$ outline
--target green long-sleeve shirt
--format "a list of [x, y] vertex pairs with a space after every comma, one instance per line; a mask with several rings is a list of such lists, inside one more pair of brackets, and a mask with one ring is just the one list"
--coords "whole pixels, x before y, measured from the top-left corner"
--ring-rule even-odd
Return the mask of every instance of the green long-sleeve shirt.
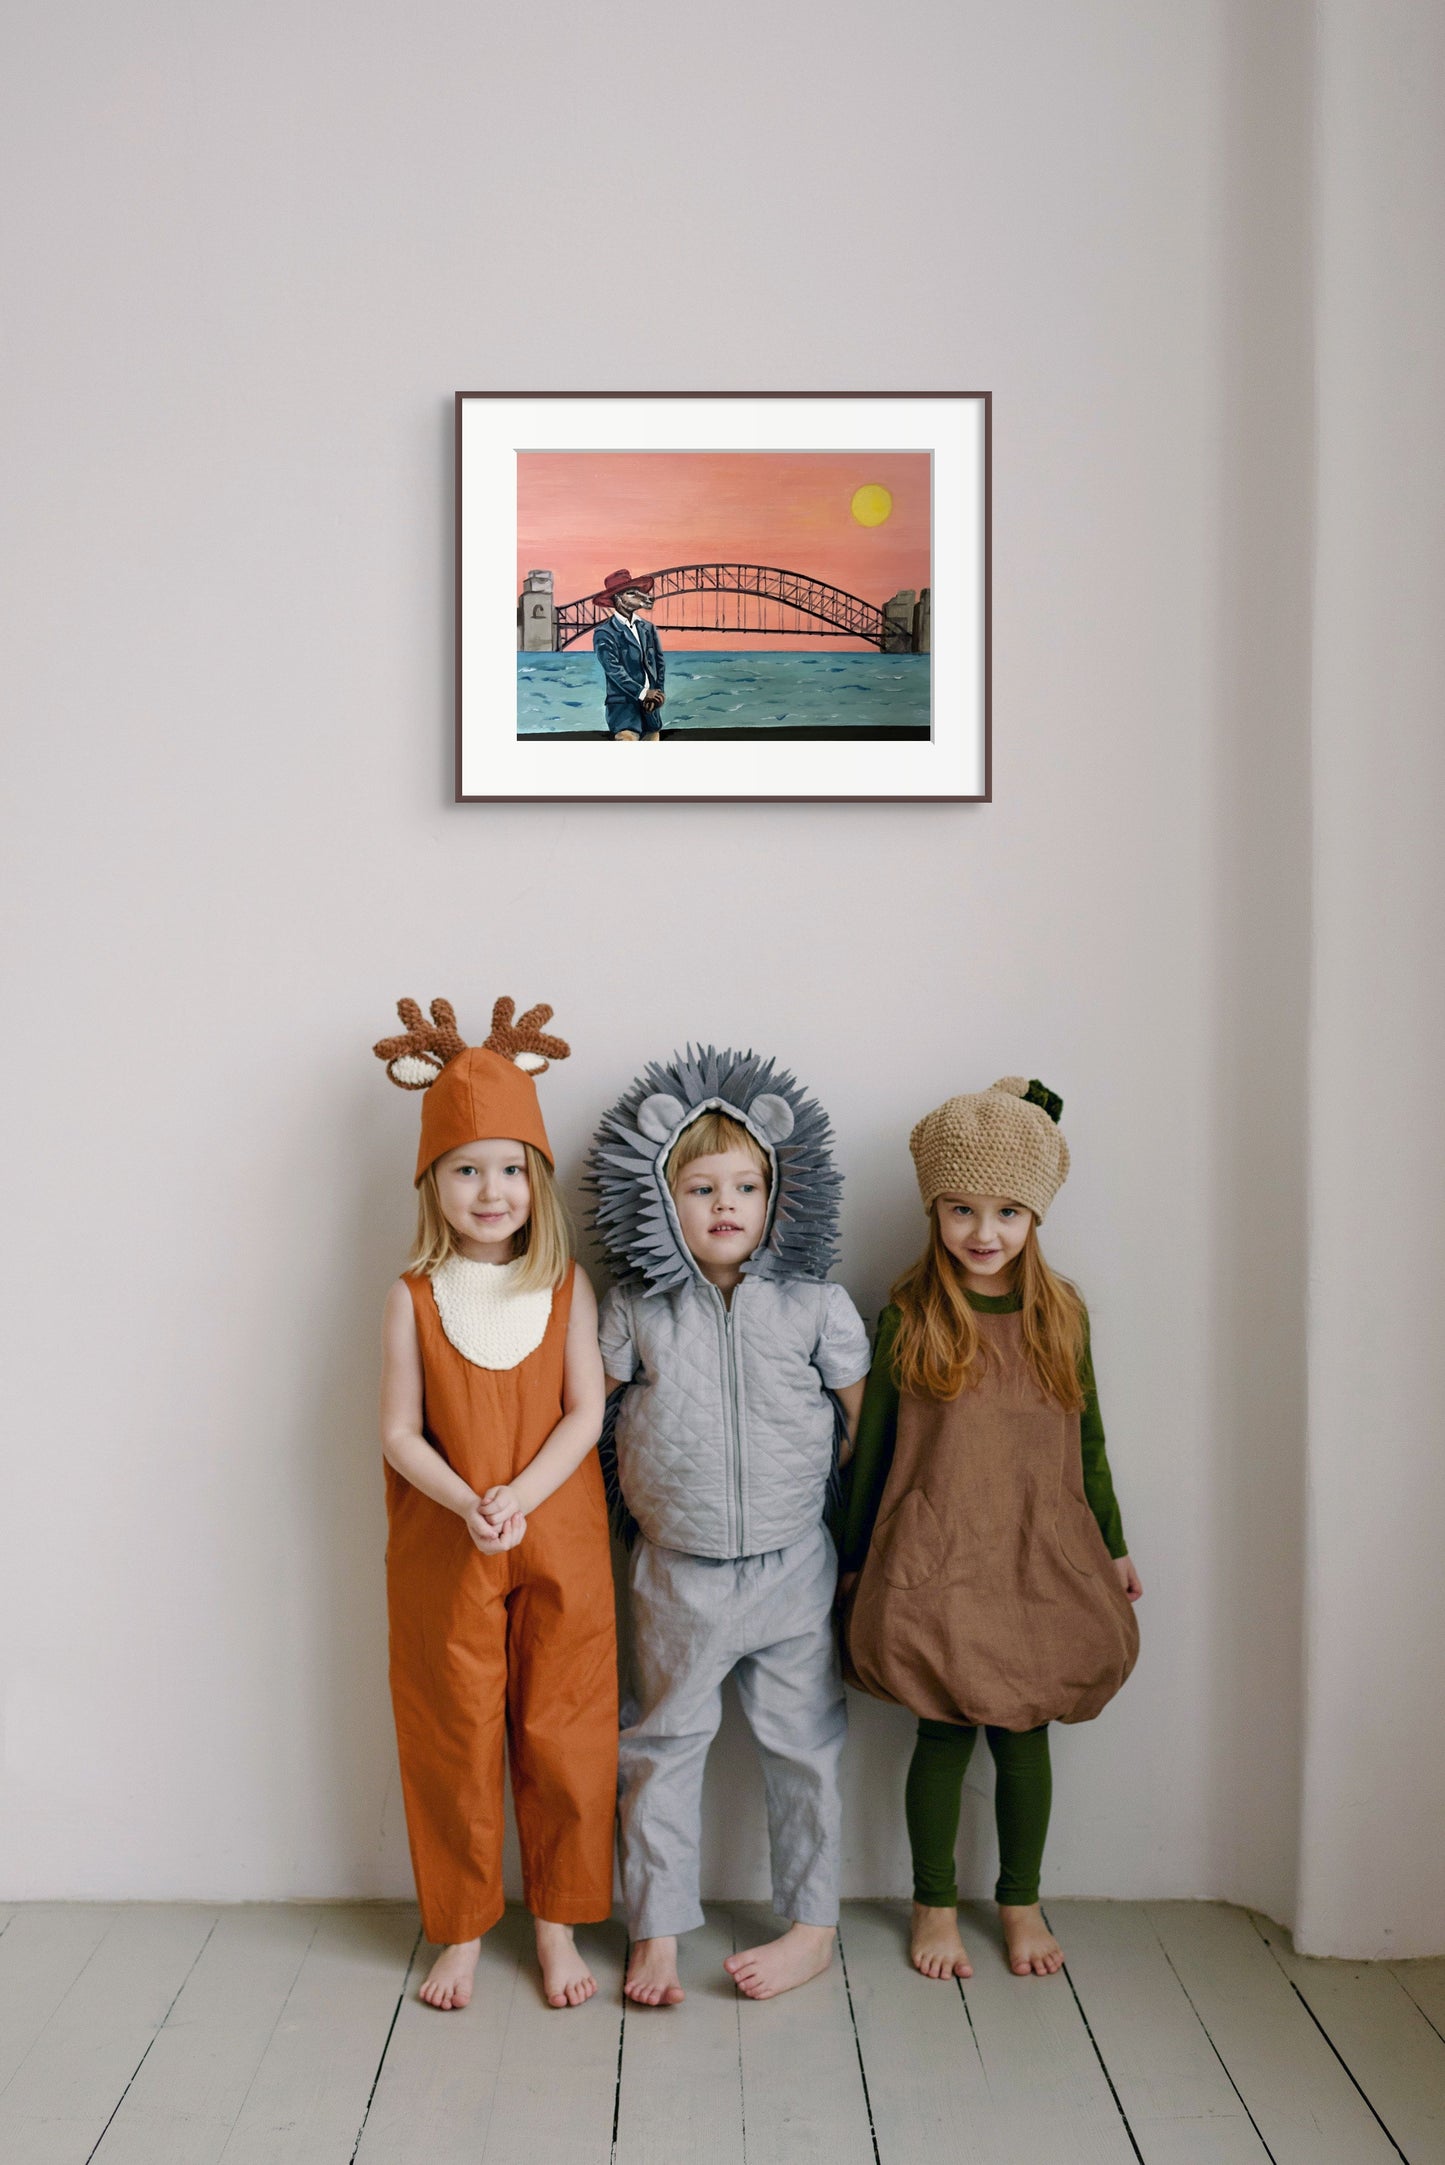
[[[900, 1394], [893, 1368], [893, 1347], [900, 1318], [898, 1308], [890, 1306], [881, 1315], [853, 1455], [847, 1471], [839, 1540], [840, 1568], [847, 1573], [862, 1568], [894, 1455]], [[1107, 1457], [1086, 1321], [1080, 1376], [1085, 1401], [1081, 1417], [1081, 1447], [1085, 1494], [1112, 1558], [1128, 1554]], [[966, 1296], [975, 1310], [996, 1313], [1018, 1312], [1022, 1304], [1019, 1294], [988, 1298], [968, 1292]]]

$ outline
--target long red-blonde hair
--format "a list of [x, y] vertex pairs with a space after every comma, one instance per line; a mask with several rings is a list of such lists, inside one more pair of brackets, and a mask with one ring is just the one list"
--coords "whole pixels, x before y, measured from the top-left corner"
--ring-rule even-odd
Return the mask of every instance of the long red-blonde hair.
[[[893, 1368], [899, 1387], [910, 1395], [948, 1401], [978, 1384], [988, 1357], [986, 1344], [966, 1295], [962, 1269], [944, 1244], [936, 1208], [930, 1212], [929, 1243], [923, 1255], [895, 1282], [890, 1297], [901, 1313], [893, 1350]], [[1027, 1236], [1014, 1268], [1013, 1287], [1021, 1297], [1022, 1338], [1027, 1361], [1043, 1394], [1066, 1411], [1081, 1411], [1084, 1399], [1078, 1372], [1085, 1344], [1085, 1309], [1075, 1287], [1048, 1267], [1038, 1242], [1036, 1222], [1031, 1219]]]

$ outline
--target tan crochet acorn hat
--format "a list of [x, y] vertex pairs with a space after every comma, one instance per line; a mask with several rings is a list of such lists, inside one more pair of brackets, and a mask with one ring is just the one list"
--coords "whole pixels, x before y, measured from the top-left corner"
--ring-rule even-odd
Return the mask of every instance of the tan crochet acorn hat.
[[981, 1092], [953, 1097], [922, 1118], [913, 1129], [909, 1140], [924, 1209], [929, 1212], [940, 1193], [1004, 1196], [1029, 1208], [1040, 1223], [1069, 1170], [1069, 1148], [1058, 1126], [1063, 1101], [1038, 1081], [1006, 1076]]

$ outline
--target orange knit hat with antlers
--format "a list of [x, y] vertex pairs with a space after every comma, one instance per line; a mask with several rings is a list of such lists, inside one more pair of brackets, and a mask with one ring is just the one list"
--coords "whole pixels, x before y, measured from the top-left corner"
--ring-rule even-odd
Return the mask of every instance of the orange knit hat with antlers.
[[428, 1168], [444, 1153], [473, 1141], [502, 1137], [532, 1144], [553, 1165], [554, 1161], [533, 1079], [553, 1061], [569, 1057], [569, 1044], [542, 1029], [554, 1012], [549, 1005], [536, 1005], [514, 1021], [515, 1002], [504, 996], [493, 1005], [491, 1032], [481, 1046], [469, 1047], [459, 1035], [452, 1005], [444, 999], [433, 1000], [429, 1027], [417, 1002], [403, 998], [397, 1006], [406, 1034], [377, 1042], [373, 1052], [385, 1062], [389, 1078], [401, 1088], [425, 1091], [415, 1180], [418, 1184]]

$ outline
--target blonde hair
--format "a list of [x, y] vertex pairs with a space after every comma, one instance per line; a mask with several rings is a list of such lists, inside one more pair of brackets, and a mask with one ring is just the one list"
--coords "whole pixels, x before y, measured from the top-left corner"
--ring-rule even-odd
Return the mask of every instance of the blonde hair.
[[771, 1162], [765, 1148], [744, 1125], [714, 1108], [700, 1114], [684, 1128], [667, 1159], [665, 1176], [674, 1195], [685, 1169], [698, 1158], [740, 1151], [748, 1155], [770, 1185], [772, 1174]]
[[[930, 1242], [923, 1256], [897, 1280], [890, 1297], [901, 1313], [893, 1351], [894, 1373], [901, 1389], [909, 1394], [948, 1402], [979, 1382], [988, 1358], [986, 1345], [967, 1297], [962, 1270], [944, 1244], [936, 1208], [930, 1211]], [[1014, 1284], [1022, 1299], [1021, 1322], [1025, 1357], [1043, 1394], [1067, 1412], [1081, 1411], [1084, 1403], [1078, 1368], [1084, 1351], [1085, 1310], [1075, 1286], [1049, 1269], [1039, 1245], [1033, 1219], [1015, 1267]]]
[[[523, 1143], [531, 1200], [528, 1219], [516, 1236], [516, 1257], [522, 1264], [514, 1284], [519, 1292], [557, 1288], [564, 1279], [573, 1251], [572, 1228], [550, 1163], [531, 1143]], [[461, 1252], [458, 1238], [442, 1210], [433, 1166], [428, 1166], [417, 1186], [418, 1214], [416, 1234], [406, 1266], [408, 1272], [431, 1277], [450, 1257]]]

